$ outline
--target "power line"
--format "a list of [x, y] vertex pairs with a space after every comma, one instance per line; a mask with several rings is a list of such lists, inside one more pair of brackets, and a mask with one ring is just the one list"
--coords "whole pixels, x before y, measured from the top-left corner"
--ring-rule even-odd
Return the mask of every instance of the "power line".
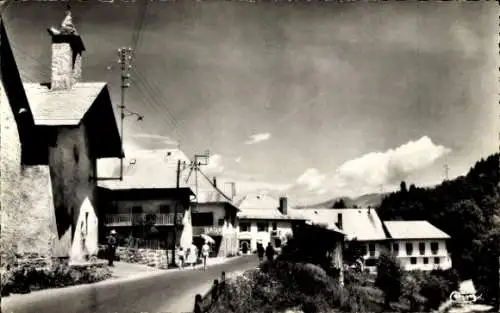
[[184, 140], [184, 136], [178, 131], [179, 127], [179, 126], [174, 116], [168, 108], [168, 107], [164, 105], [156, 99], [161, 98], [165, 99], [164, 98], [154, 87], [153, 85], [149, 83], [147, 79], [136, 69], [134, 69], [134, 72], [138, 77], [143, 84], [146, 89], [154, 100], [154, 102], [157, 106], [162, 108], [166, 111], [167, 115], [165, 116], [170, 122], [174, 127], [174, 130], [181, 140]]

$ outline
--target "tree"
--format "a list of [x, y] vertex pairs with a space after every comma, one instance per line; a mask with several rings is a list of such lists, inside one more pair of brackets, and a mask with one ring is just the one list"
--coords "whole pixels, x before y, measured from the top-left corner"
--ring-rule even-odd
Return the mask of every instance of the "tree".
[[400, 184], [400, 190], [402, 193], [406, 193], [408, 190], [407, 191], [407, 186], [405, 181], [402, 181]]
[[347, 206], [344, 200], [345, 199], [340, 199], [336, 201], [335, 201], [332, 207], [333, 208], [339, 209], [343, 208], [347, 208]]
[[397, 301], [401, 295], [402, 285], [402, 276], [403, 274], [400, 265], [394, 255], [391, 254], [385, 251], [383, 251], [379, 257], [377, 264], [377, 276], [375, 281], [375, 285], [384, 292], [385, 296], [385, 305], [386, 309], [390, 309], [390, 302]]
[[363, 252], [365, 252], [363, 244], [358, 241], [358, 240], [354, 238], [354, 239], [350, 241], [345, 243], [345, 245], [343, 253], [343, 257], [344, 261], [348, 264], [353, 264], [358, 260], [366, 253]]

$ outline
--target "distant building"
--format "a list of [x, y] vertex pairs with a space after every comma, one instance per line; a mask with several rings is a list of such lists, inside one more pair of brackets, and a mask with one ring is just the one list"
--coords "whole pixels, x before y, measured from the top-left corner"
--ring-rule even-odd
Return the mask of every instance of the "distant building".
[[397, 257], [404, 269], [409, 270], [429, 270], [440, 269], [445, 270], [452, 267], [452, 263], [450, 255], [447, 249], [447, 242], [451, 237], [427, 221], [386, 221], [384, 224], [388, 234], [388, 240], [390, 243], [393, 254]]
[[72, 25], [69, 12], [60, 30], [52, 28], [50, 32], [52, 43], [52, 77], [49, 83], [22, 83], [3, 22], [1, 23], [0, 50], [2, 91], [1, 96], [1, 156], [2, 186], [1, 194], [2, 212], [2, 244], [9, 242], [16, 245], [15, 250], [19, 252], [36, 252], [57, 257], [69, 257], [74, 260], [83, 260], [86, 256], [97, 253], [98, 224], [95, 203], [97, 169], [96, 164], [98, 158], [114, 158], [122, 156], [121, 143], [107, 86], [105, 82], [81, 83], [81, 58], [85, 49], [82, 40]]
[[278, 200], [272, 196], [260, 194], [252, 194], [244, 197], [236, 204], [240, 210], [238, 213], [238, 230], [239, 250], [243, 253], [251, 253], [256, 251], [258, 245], [263, 245], [265, 249], [269, 242], [276, 248], [280, 248], [286, 241], [287, 235], [293, 235], [293, 227], [299, 223], [304, 222], [304, 218], [294, 209], [289, 209], [287, 198], [283, 197]]
[[304, 209], [300, 210], [302, 215], [309, 220], [319, 223], [328, 223], [337, 226], [346, 236], [345, 241], [357, 240], [364, 248], [364, 253], [363, 257], [365, 261], [365, 266], [371, 270], [375, 270], [376, 261], [382, 250], [387, 247], [386, 236], [382, 222], [374, 209], [366, 208], [352, 208], [342, 209], [320, 208], [313, 208], [309, 209]]
[[[152, 196], [151, 190], [156, 190], [166, 196], [171, 197], [175, 188], [192, 190], [189, 207], [181, 214], [185, 215], [181, 233], [183, 241], [177, 242], [187, 248], [192, 242], [200, 248], [205, 240], [203, 236], [210, 236], [215, 242], [211, 256], [225, 256], [237, 254], [236, 213], [238, 209], [233, 205], [231, 197], [227, 196], [217, 185], [215, 179], [211, 182], [200, 173], [195, 173], [189, 169], [190, 160], [182, 151], [176, 148], [171, 149], [151, 150], [142, 151], [125, 166], [123, 181], [100, 182], [100, 187], [111, 190], [135, 190], [134, 192], [150, 196], [149, 200], [142, 196], [136, 206], [138, 210], [139, 202], [142, 207], [155, 205], [155, 213], [160, 213], [158, 198]], [[106, 209], [108, 216], [106, 227], [109, 231], [113, 226], [109, 223], [109, 217], [115, 214], [107, 204]], [[198, 183], [194, 182], [197, 174], [199, 176]], [[166, 189], [172, 192], [165, 193]], [[167, 197], [162, 199], [167, 202]]]
[[[101, 234], [105, 235], [112, 229], [116, 230], [119, 238], [119, 245], [137, 248], [144, 248], [173, 251], [176, 245], [180, 244], [183, 233], [191, 225], [186, 225], [185, 216], [190, 207], [190, 197], [194, 194], [190, 188], [171, 188], [111, 189], [100, 187], [99, 192], [100, 206], [105, 213], [100, 220], [104, 220], [105, 230]], [[101, 240], [105, 239], [102, 235]]]

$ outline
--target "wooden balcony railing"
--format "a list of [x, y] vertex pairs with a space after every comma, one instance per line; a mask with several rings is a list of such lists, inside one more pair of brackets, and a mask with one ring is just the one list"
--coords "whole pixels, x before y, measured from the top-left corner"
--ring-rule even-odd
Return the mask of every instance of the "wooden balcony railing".
[[214, 236], [218, 236], [222, 235], [222, 227], [220, 226], [193, 226], [193, 236], [198, 236], [202, 234], [209, 235], [209, 236], [213, 235]]
[[150, 221], [152, 224], [162, 226], [170, 225], [174, 225], [175, 217], [179, 226], [182, 222], [182, 214], [178, 213], [138, 213], [134, 214], [126, 213], [122, 213], [120, 214], [107, 214], [105, 218], [105, 222], [106, 226], [126, 226], [139, 225]]

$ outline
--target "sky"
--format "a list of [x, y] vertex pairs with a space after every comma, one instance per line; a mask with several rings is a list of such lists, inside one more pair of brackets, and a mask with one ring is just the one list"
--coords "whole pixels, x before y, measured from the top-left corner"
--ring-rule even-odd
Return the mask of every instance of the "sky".
[[[210, 150], [211, 163], [207, 170], [220, 181], [235, 181], [240, 194], [261, 189], [285, 195], [302, 204], [343, 196], [354, 196], [372, 192], [394, 190], [402, 180], [422, 186], [439, 184], [445, 176], [444, 163], [448, 164], [450, 178], [465, 174], [476, 161], [498, 151], [499, 142], [498, 69], [498, 6], [493, 2], [370, 2], [324, 3], [181, 1], [152, 1], [146, 6], [141, 2], [87, 0], [72, 3], [73, 20], [86, 46], [83, 58], [83, 81], [108, 81], [114, 104], [120, 103], [119, 72], [117, 49], [122, 46], [133, 46], [134, 54], [130, 88], [126, 92], [126, 108], [145, 116], [142, 122], [126, 118], [124, 142], [126, 155], [140, 156], [142, 150], [163, 149], [179, 145], [188, 156]], [[50, 41], [46, 27], [59, 26], [65, 15], [65, 2], [19, 1], [10, 3], [3, 15], [22, 76], [27, 81], [50, 81]], [[106, 169], [116, 165], [107, 162]]]

